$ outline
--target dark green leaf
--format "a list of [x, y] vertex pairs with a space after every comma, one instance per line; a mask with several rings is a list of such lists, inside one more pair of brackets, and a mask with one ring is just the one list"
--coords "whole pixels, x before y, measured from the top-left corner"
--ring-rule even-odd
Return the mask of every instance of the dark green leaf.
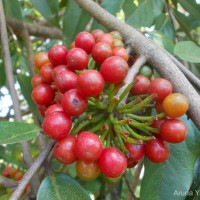
[[19, 2], [18, 0], [8, 0], [10, 1], [4, 0], [4, 4], [5, 12], [6, 16], [22, 21], [22, 14]]
[[165, 35], [172, 39], [174, 38], [174, 28], [172, 23], [169, 17], [170, 16], [167, 16], [163, 13], [161, 14], [156, 18], [155, 23], [155, 28], [156, 30], [161, 32]]
[[80, 186], [78, 182], [66, 175], [61, 173], [56, 173], [56, 174], [49, 176], [45, 178], [40, 186], [37, 196], [37, 200], [91, 200], [91, 199], [87, 192]]
[[[122, 1], [123, 0], [117, 0], [113, 1], [109, 0], [104, 0], [101, 5], [101, 7], [108, 11], [110, 13], [115, 16], [117, 12], [119, 12], [121, 7]], [[92, 27], [92, 29], [97, 29], [97, 28], [99, 29], [106, 30], [105, 27], [104, 27], [100, 24], [96, 21], [98, 20], [94, 20]]]
[[148, 34], [150, 39], [152, 39], [155, 43], [164, 48], [168, 51], [173, 54], [174, 47], [174, 43], [173, 42], [170, 38], [158, 31], [153, 31], [149, 33]]
[[125, 20], [129, 18], [132, 13], [133, 13], [136, 8], [137, 8], [133, 2], [133, 0], [124, 0], [122, 7], [125, 15]]
[[5, 73], [5, 69], [2, 62], [0, 60], [0, 86], [1, 88], [4, 84], [5, 86], [6, 77]]
[[184, 42], [180, 42], [175, 45], [174, 54], [175, 54], [183, 60], [190, 62], [196, 63], [200, 63], [200, 47], [197, 46], [194, 42], [190, 41], [182, 41]]
[[37, 106], [36, 105], [33, 101], [31, 95], [32, 90], [31, 81], [31, 77], [21, 74], [18, 74], [17, 77], [17, 79], [19, 83], [22, 93], [26, 100], [32, 112], [37, 118], [38, 119], [41, 121], [42, 121], [42, 118], [39, 114], [37, 110]]
[[167, 162], [162, 164], [155, 164], [151, 162], [147, 159], [145, 161], [145, 172], [144, 177], [142, 181], [141, 188], [141, 200], [185, 200], [186, 197], [193, 179], [194, 169], [194, 165], [200, 153], [199, 146], [200, 142], [199, 132], [190, 119], [189, 121], [185, 115], [182, 119], [186, 125], [188, 129], [188, 135], [187, 140], [179, 144], [173, 144], [169, 145], [170, 151], [170, 156]]
[[150, 27], [153, 23], [156, 17], [160, 15], [163, 9], [164, 4], [163, 2], [165, 1], [161, 0], [160, 1], [154, 0], [145, 0], [144, 2], [139, 5], [139, 6], [134, 12], [126, 21], [129, 24], [136, 28], [145, 27]]
[[69, 46], [71, 42], [75, 39], [76, 34], [84, 30], [90, 19], [90, 15], [78, 6], [74, 0], [69, 0], [66, 8], [63, 20], [63, 35], [66, 36], [67, 40], [66, 41], [67, 45]]
[[22, 122], [0, 122], [0, 128], [1, 132], [0, 137], [0, 144], [7, 144], [16, 143], [29, 140], [34, 138], [38, 136], [39, 134], [39, 128], [35, 125]]
[[53, 24], [59, 26], [59, 21], [58, 14], [59, 8], [59, 4], [57, 0], [30, 0], [30, 1], [35, 8], [36, 9], [40, 12], [42, 16], [48, 20]]

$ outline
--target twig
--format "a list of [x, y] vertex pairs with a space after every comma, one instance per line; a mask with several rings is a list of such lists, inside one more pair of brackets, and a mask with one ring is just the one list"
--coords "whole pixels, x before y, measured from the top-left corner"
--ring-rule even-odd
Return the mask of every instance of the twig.
[[[8, 36], [6, 26], [5, 16], [3, 6], [2, 0], [0, 0], [0, 25], [1, 37], [1, 41], [3, 49], [3, 53], [5, 68], [6, 76], [9, 89], [10, 93], [13, 103], [13, 107], [15, 115], [15, 120], [17, 121], [21, 121], [22, 119], [20, 108], [20, 105], [16, 90], [15, 89], [14, 75], [13, 75], [11, 58], [10, 57], [10, 53], [8, 41]], [[28, 142], [22, 142], [22, 147], [24, 159], [28, 167], [31, 165], [33, 160], [32, 159], [30, 152], [30, 147]], [[36, 175], [33, 177], [33, 181], [31, 184], [34, 194], [36, 194], [38, 189], [39, 179]]]
[[123, 175], [125, 176], [123, 176], [129, 190], [129, 192], [131, 195], [133, 200], [137, 199], [136, 198], [134, 192], [134, 191], [131, 187], [129, 182], [125, 174]]
[[14, 187], [18, 186], [18, 182], [16, 181], [14, 181], [3, 176], [0, 176], [0, 185], [8, 188], [16, 188]]
[[184, 75], [174, 63], [164, 52], [160, 50], [156, 44], [149, 39], [144, 36], [138, 31], [129, 25], [122, 22], [95, 3], [91, 0], [76, 0], [77, 3], [85, 10], [89, 13], [100, 22], [104, 26], [111, 30], [115, 30], [119, 31], [122, 35], [125, 41], [130, 41], [131, 45], [134, 49], [135, 52], [139, 55], [143, 55], [147, 58], [147, 62], [151, 64], [158, 72], [162, 76], [167, 79], [172, 83], [174, 90], [181, 93], [187, 97], [190, 103], [189, 111], [188, 113], [190, 117], [198, 128], [200, 129], [200, 97], [199, 95], [188, 80]]
[[23, 192], [26, 186], [30, 181], [33, 176], [37, 171], [49, 154], [55, 143], [55, 141], [51, 140], [46, 146], [46, 147], [42, 153], [40, 155], [33, 163], [31, 166], [24, 175], [20, 182], [20, 183], [16, 189], [13, 193], [10, 198], [10, 200], [18, 200]]

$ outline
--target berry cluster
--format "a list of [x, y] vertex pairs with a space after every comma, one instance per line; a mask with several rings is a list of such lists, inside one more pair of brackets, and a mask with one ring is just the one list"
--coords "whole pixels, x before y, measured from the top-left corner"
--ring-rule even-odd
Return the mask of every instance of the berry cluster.
[[[136, 55], [129, 57], [123, 45], [122, 38], [119, 32], [115, 31], [109, 33], [105, 33], [101, 30], [94, 30], [91, 32], [80, 32], [76, 37], [69, 50], [64, 45], [55, 45], [50, 48], [48, 53], [42, 52], [35, 55], [35, 65], [39, 72], [32, 77], [32, 87], [33, 85], [32, 97], [34, 101], [38, 106], [38, 110], [44, 118], [42, 127], [45, 134], [51, 138], [57, 140], [54, 149], [54, 156], [56, 160], [64, 164], [70, 164], [76, 161], [76, 170], [79, 177], [86, 181], [94, 179], [101, 173], [104, 178], [114, 182], [119, 179], [125, 171], [127, 167], [130, 168], [136, 165], [138, 161], [146, 155], [152, 162], [159, 163], [166, 161], [169, 156], [169, 150], [165, 141], [171, 143], [178, 143], [184, 141], [187, 135], [187, 129], [184, 123], [177, 118], [183, 115], [187, 112], [189, 104], [187, 98], [179, 93], [172, 93], [173, 89], [171, 83], [165, 79], [152, 77], [151, 67], [143, 66], [139, 74], [134, 79], [121, 93], [120, 89], [123, 85], [130, 66], [137, 59]], [[154, 116], [150, 114], [154, 107], [157, 112]]]

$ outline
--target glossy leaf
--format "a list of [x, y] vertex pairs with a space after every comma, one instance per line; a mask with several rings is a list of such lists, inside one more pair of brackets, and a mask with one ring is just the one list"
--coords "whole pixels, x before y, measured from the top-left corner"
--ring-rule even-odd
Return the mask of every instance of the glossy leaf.
[[7, 144], [16, 143], [29, 140], [34, 138], [38, 136], [39, 134], [39, 128], [35, 125], [22, 122], [0, 122], [0, 128], [1, 132], [0, 137], [0, 144]]
[[125, 20], [129, 18], [132, 13], [133, 13], [136, 8], [137, 8], [133, 2], [133, 0], [124, 0], [122, 7], [125, 15]]
[[66, 38], [67, 47], [68, 46], [69, 46], [71, 42], [75, 39], [76, 34], [77, 34], [82, 31], [84, 31], [84, 30], [90, 19], [90, 15], [78, 6], [74, 0], [69, 0], [66, 7], [65, 13], [63, 19], [63, 34]]
[[164, 48], [169, 52], [173, 54], [174, 47], [174, 43], [173, 42], [170, 38], [158, 31], [153, 31], [149, 33], [148, 34], [150, 39], [152, 39], [155, 43]]
[[37, 110], [37, 106], [36, 105], [33, 101], [31, 96], [32, 90], [31, 81], [31, 77], [21, 74], [18, 74], [17, 77], [17, 79], [19, 83], [22, 93], [26, 100], [32, 112], [37, 118], [38, 119], [41, 121], [42, 121], [42, 117], [39, 114]]
[[151, 162], [147, 159], [145, 159], [145, 171], [141, 186], [141, 190], [140, 194], [141, 196], [141, 200], [185, 200], [186, 197], [193, 179], [194, 169], [194, 165], [200, 153], [199, 145], [200, 145], [199, 131], [190, 119], [189, 121], [185, 115], [182, 119], [188, 128], [188, 135], [187, 140], [179, 144], [169, 144], [170, 151], [170, 155], [169, 160], [162, 164], [155, 164]]
[[183, 60], [190, 62], [196, 63], [200, 63], [200, 47], [197, 46], [194, 42], [190, 41], [182, 41], [184, 42], [180, 42], [175, 45], [174, 53]]
[[80, 186], [78, 182], [66, 175], [61, 173], [58, 173], [54, 174], [45, 178], [40, 186], [37, 196], [37, 200], [69, 200], [91, 200], [91, 199], [87, 192]]
[[30, 1], [34, 7], [36, 9], [40, 12], [42, 16], [48, 20], [53, 24], [59, 26], [59, 21], [58, 14], [59, 8], [59, 4], [57, 0], [30, 0]]
[[126, 20], [126, 22], [136, 28], [145, 27], [150, 27], [153, 23], [156, 17], [160, 15], [163, 9], [164, 3], [164, 1], [162, 0], [159, 1], [155, 0], [146, 0], [144, 1], [143, 1], [130, 17]]

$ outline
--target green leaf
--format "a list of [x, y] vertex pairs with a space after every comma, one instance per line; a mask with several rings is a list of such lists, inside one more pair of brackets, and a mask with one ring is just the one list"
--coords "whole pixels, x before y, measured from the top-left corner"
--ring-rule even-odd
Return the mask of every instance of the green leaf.
[[199, 130], [196, 128], [191, 120], [188, 120], [186, 116], [181, 118], [186, 125], [188, 129], [188, 135], [187, 139], [183, 142], [178, 144], [169, 144], [170, 151], [170, 155], [169, 160], [162, 164], [155, 164], [151, 162], [147, 159], [145, 161], [145, 171], [141, 186], [141, 190], [140, 192], [141, 196], [141, 200], [185, 200], [186, 197], [193, 179], [194, 173], [194, 165], [200, 153], [199, 145], [200, 143]]
[[29, 140], [34, 138], [38, 136], [39, 134], [39, 127], [33, 124], [30, 124], [22, 122], [0, 122], [0, 128], [1, 132], [0, 137], [0, 144], [9, 144], [16, 143]]
[[5, 85], [6, 80], [5, 69], [2, 62], [0, 60], [0, 86], [1, 88], [4, 84]]
[[[104, 0], [101, 5], [101, 7], [110, 13], [115, 16], [117, 12], [119, 12], [121, 8], [122, 2], [122, 0], [117, 0], [113, 1], [109, 0]], [[107, 29], [96, 21], [98, 20], [94, 20], [92, 26], [91, 30], [92, 29], [100, 29], [105, 30]]]
[[125, 15], [125, 20], [129, 18], [132, 13], [133, 13], [136, 8], [137, 8], [133, 2], [133, 0], [124, 0], [122, 7], [123, 10]]
[[22, 14], [19, 1], [17, 0], [8, 0], [10, 1], [4, 0], [4, 4], [5, 12], [6, 16], [22, 21]]
[[129, 24], [136, 28], [145, 27], [150, 27], [153, 23], [156, 17], [160, 15], [163, 9], [164, 3], [164, 1], [162, 0], [159, 1], [155, 0], [145, 0], [144, 2], [139, 5], [139, 6], [133, 13], [126, 21]]
[[80, 186], [80, 184], [73, 179], [66, 175], [61, 173], [56, 173], [52, 175], [45, 178], [40, 186], [37, 196], [37, 200], [91, 200], [91, 199], [87, 192]]
[[164, 48], [169, 52], [173, 54], [174, 47], [174, 43], [173, 42], [170, 38], [158, 31], [153, 31], [149, 33], [148, 34], [150, 39], [152, 39], [155, 43]]
[[190, 62], [196, 63], [200, 63], [200, 47], [197, 46], [194, 42], [190, 41], [182, 41], [184, 42], [180, 42], [175, 45], [174, 54], [181, 58], [183, 60]]
[[75, 38], [76, 34], [77, 34], [82, 31], [84, 31], [84, 30], [90, 19], [91, 18], [89, 14], [78, 6], [74, 0], [69, 0], [67, 4], [67, 5], [63, 19], [63, 35], [65, 35], [67, 39], [66, 41], [67, 45], [68, 47]]
[[36, 105], [33, 101], [31, 95], [32, 90], [31, 81], [31, 77], [21, 74], [18, 74], [17, 77], [17, 79], [19, 83], [22, 93], [26, 100], [32, 112], [37, 118], [38, 119], [41, 121], [42, 121], [42, 118], [39, 114], [37, 110], [37, 106]]
[[59, 26], [59, 19], [58, 15], [59, 7], [59, 2], [56, 0], [30, 0], [30, 1], [35, 8], [36, 9], [41, 13], [41, 15], [53, 24], [57, 26]]

